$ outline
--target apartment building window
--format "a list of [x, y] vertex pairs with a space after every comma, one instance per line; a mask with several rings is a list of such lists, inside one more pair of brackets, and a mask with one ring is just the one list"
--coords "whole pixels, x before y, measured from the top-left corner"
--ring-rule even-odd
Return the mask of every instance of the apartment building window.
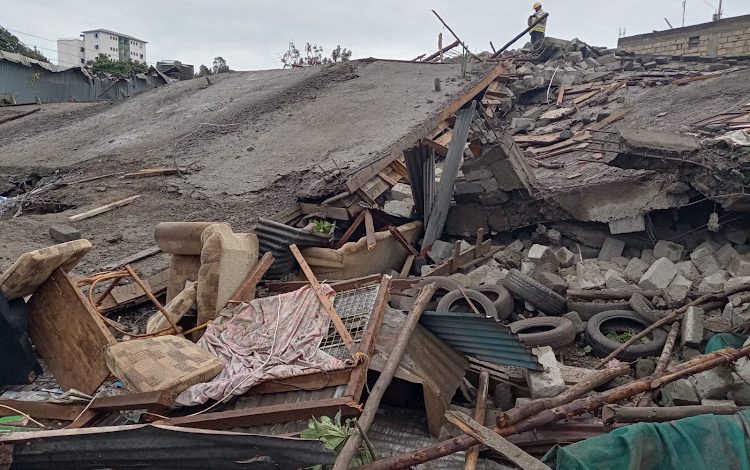
[[94, 48], [95, 50], [99, 50], [99, 45], [95, 45]]
[[81, 64], [85, 64], [85, 59], [81, 58], [80, 61]]
[[698, 48], [700, 44], [700, 36], [689, 37], [688, 48], [691, 49]]
[[80, 50], [80, 52], [85, 52], [85, 48], [83, 47], [81, 47]]
[[143, 54], [140, 54], [140, 58], [143, 59]]
[[94, 36], [95, 38], [99, 38], [99, 34], [97, 33], [95, 33]]

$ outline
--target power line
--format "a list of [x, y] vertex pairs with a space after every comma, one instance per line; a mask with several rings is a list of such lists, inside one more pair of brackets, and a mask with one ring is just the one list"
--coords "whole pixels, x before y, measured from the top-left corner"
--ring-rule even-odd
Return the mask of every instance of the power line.
[[54, 40], [47, 38], [16, 30], [5, 28], [8, 31], [36, 38], [45, 40], [56, 43], [56, 40]]

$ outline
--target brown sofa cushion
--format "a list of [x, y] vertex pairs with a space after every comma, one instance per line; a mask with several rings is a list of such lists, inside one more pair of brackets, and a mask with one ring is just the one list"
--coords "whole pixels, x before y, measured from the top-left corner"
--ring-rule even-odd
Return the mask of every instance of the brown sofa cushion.
[[157, 246], [163, 251], [170, 254], [200, 256], [202, 247], [201, 234], [208, 227], [217, 222], [161, 222], [155, 227], [154, 236]]

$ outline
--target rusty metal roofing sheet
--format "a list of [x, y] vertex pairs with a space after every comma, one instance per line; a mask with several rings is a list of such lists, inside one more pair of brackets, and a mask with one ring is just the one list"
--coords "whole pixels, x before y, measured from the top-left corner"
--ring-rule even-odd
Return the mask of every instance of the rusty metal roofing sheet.
[[484, 361], [520, 367], [535, 370], [543, 369], [537, 359], [519, 340], [517, 335], [512, 333], [509, 329], [493, 320], [470, 313], [452, 312], [437, 312], [431, 311], [423, 313], [420, 322], [442, 340], [456, 349], [468, 355]]
[[331, 243], [329, 236], [309, 232], [261, 217], [253, 230], [259, 238], [260, 254], [262, 255], [269, 251], [273, 254], [275, 261], [266, 274], [267, 279], [278, 279], [293, 271], [296, 262], [289, 248], [289, 244], [295, 244], [301, 247], [329, 247]]

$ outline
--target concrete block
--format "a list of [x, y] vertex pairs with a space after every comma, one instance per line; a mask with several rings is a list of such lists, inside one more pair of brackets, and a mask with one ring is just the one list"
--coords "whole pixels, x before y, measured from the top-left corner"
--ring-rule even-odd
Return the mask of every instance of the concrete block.
[[583, 61], [591, 68], [595, 68], [600, 66], [601, 65], [600, 62], [595, 59], [591, 57], [589, 58], [587, 58]]
[[560, 367], [552, 348], [547, 346], [532, 349], [532, 353], [536, 355], [544, 369], [543, 371], [536, 371], [526, 370], [526, 378], [532, 398], [550, 398], [556, 396], [566, 389], [566, 385], [563, 379]]
[[734, 244], [741, 245], [745, 243], [748, 239], [748, 231], [744, 229], [740, 228], [731, 228], [726, 230], [724, 234], [727, 239]]
[[[404, 201], [408, 201], [413, 203], [413, 198], [410, 185], [402, 183], [398, 183], [391, 188], [391, 199], [395, 200]], [[493, 175], [488, 171], [490, 177]]]
[[617, 219], [609, 223], [609, 233], [616, 235], [620, 233], [626, 233], [643, 232], [646, 228], [646, 220], [641, 214], [636, 216], [625, 219]]
[[573, 64], [577, 64], [583, 61], [584, 60], [583, 53], [581, 52], [571, 52], [566, 55], [566, 57], [567, 61], [571, 62]]
[[520, 271], [524, 274], [529, 276], [533, 276], [535, 272], [536, 268], [535, 264], [529, 261], [523, 261], [521, 264]]
[[750, 276], [750, 261], [744, 257], [736, 253], [731, 259], [728, 265], [727, 270], [733, 277], [743, 277]]
[[648, 290], [658, 290], [667, 288], [677, 274], [677, 268], [671, 261], [666, 258], [660, 258], [650, 266], [641, 278], [638, 284], [641, 288]]
[[536, 121], [534, 119], [524, 118], [513, 118], [511, 121], [511, 132], [517, 132], [534, 129]]
[[62, 243], [80, 239], [81, 238], [81, 234], [79, 230], [69, 225], [58, 225], [50, 227], [49, 232], [50, 237], [55, 241]]
[[559, 268], [559, 261], [554, 251], [549, 247], [544, 245], [534, 244], [529, 250], [527, 257], [529, 260], [540, 268], [547, 271], [554, 272]]
[[693, 384], [697, 394], [700, 399], [725, 399], [734, 382], [730, 369], [726, 366], [719, 366], [690, 376], [690, 380]]
[[692, 261], [682, 261], [684, 262], [677, 263], [676, 266], [680, 274], [691, 281], [696, 282], [701, 279], [701, 275], [699, 271]]
[[705, 313], [703, 309], [696, 307], [689, 307], [683, 316], [680, 342], [682, 346], [699, 347], [703, 339], [703, 325]]
[[630, 262], [630, 258], [624, 256], [620, 256], [613, 259], [612, 262], [617, 265], [619, 269], [617, 271], [622, 273], [629, 263]]
[[432, 261], [436, 263], [440, 263], [445, 260], [451, 257], [455, 246], [451, 243], [440, 240], [436, 240], [428, 251], [427, 254]]
[[718, 315], [708, 314], [704, 319], [704, 330], [714, 333], [730, 333], [733, 327], [732, 322], [724, 317], [719, 313]]
[[611, 54], [603, 55], [596, 59], [599, 64], [601, 65], [605, 65], [616, 61], [619, 66], [619, 61], [614, 53]]
[[683, 361], [688, 361], [702, 354], [698, 349], [686, 346], [682, 348], [682, 356], [681, 356]]
[[455, 273], [449, 276], [449, 277], [458, 283], [460, 286], [468, 288], [472, 285], [472, 281], [471, 280], [466, 274], [460, 273]]
[[[735, 372], [743, 382], [750, 384], [750, 359], [744, 357], [735, 362]], [[750, 344], [750, 338], [748, 338], [743, 345], [743, 347]]]
[[495, 387], [493, 398], [493, 402], [496, 408], [503, 411], [506, 411], [510, 409], [514, 406], [514, 399], [512, 391], [512, 385], [505, 383], [498, 383]]
[[613, 270], [608, 270], [604, 275], [606, 287], [609, 289], [619, 289], [628, 288], [629, 284], [619, 273]]
[[696, 247], [695, 247], [694, 251], [705, 249], [709, 251], [711, 253], [715, 253], [720, 247], [718, 244], [710, 240], [708, 240], [703, 242]]
[[750, 304], [745, 304], [736, 306], [729, 303], [724, 306], [722, 317], [725, 319], [734, 327], [738, 326], [749, 321], [750, 321]]
[[734, 408], [738, 405], [734, 401], [730, 400], [708, 399], [704, 399], [700, 401], [702, 406], [718, 407], [723, 407], [721, 406], [727, 407]]
[[750, 406], [750, 386], [746, 383], [742, 382], [733, 384], [730, 390], [727, 394], [727, 399], [731, 400], [739, 406]]
[[561, 268], [566, 268], [570, 267], [574, 265], [576, 261], [576, 255], [571, 251], [564, 247], [560, 247], [556, 252], [556, 255], [558, 259]]
[[547, 287], [551, 289], [559, 294], [564, 294], [564, 293], [568, 287], [568, 283], [564, 279], [558, 275], [547, 271], [536, 271], [535, 279]]
[[577, 312], [569, 312], [565, 314], [564, 313], [563, 318], [569, 319], [574, 325], [576, 330], [576, 334], [580, 334], [585, 332], [586, 325]]
[[722, 269], [727, 269], [731, 261], [734, 256], [740, 256], [730, 243], [727, 243], [714, 253], [714, 255], [719, 264]]
[[686, 378], [682, 378], [668, 384], [662, 388], [662, 401], [665, 406], [673, 406], [696, 405], [701, 404], [692, 381]]
[[501, 268], [492, 266], [485, 264], [475, 269], [467, 274], [467, 278], [471, 281], [471, 285], [493, 285], [502, 284], [502, 282], [505, 278], [505, 274]]
[[674, 304], [683, 302], [687, 297], [693, 285], [693, 282], [678, 273], [666, 289], [666, 295], [669, 301]]
[[404, 218], [410, 218], [415, 204], [411, 201], [390, 200], [385, 202], [383, 209], [383, 211], [389, 214]]
[[626, 267], [623, 273], [625, 279], [629, 281], [634, 283], [638, 282], [643, 275], [648, 269], [650, 265], [645, 263], [641, 259], [637, 258], [632, 258]]
[[705, 276], [710, 275], [720, 270], [721, 268], [713, 254], [709, 249], [704, 247], [705, 248], [699, 248], [693, 251], [690, 255], [691, 260], [700, 272]]
[[684, 246], [679, 244], [668, 241], [663, 240], [659, 240], [654, 247], [653, 251], [653, 255], [657, 258], [665, 257], [674, 263], [676, 263], [680, 261], [682, 257], [684, 249]]
[[473, 167], [467, 168], [465, 165], [464, 170], [464, 177], [466, 181], [477, 181], [484, 180], [490, 178], [495, 178], [491, 170], [487, 168], [483, 167]]
[[598, 265], [594, 262], [590, 261], [584, 261], [586, 262], [576, 264], [576, 282], [581, 289], [595, 289], [603, 287], [606, 285], [606, 281], [600, 270]]
[[742, 277], [735, 277], [730, 279], [725, 282], [724, 288], [729, 290], [734, 289], [741, 286], [746, 285], [750, 286], [750, 276], [744, 276]]
[[522, 241], [517, 239], [510, 244], [505, 248], [511, 250], [521, 253], [524, 249], [524, 245]]
[[654, 263], [656, 259], [653, 255], [653, 250], [651, 249], [644, 249], [641, 254], [641, 255], [640, 259], [649, 266]]
[[549, 242], [552, 246], [559, 247], [561, 243], [562, 236], [560, 232], [561, 231], [559, 231], [555, 229], [549, 229], [546, 233], [547, 238]]
[[635, 377], [638, 379], [649, 376], [655, 372], [656, 364], [655, 359], [651, 358], [639, 358], [636, 362]]
[[710, 275], [705, 277], [701, 282], [698, 287], [698, 293], [705, 294], [713, 292], [717, 292], [723, 290], [727, 279], [728, 275], [726, 271], [720, 270]]
[[611, 260], [614, 258], [621, 256], [623, 251], [625, 247], [625, 243], [619, 240], [615, 239], [611, 237], [606, 237], [604, 241], [601, 249], [599, 253], [598, 259], [603, 260]]

